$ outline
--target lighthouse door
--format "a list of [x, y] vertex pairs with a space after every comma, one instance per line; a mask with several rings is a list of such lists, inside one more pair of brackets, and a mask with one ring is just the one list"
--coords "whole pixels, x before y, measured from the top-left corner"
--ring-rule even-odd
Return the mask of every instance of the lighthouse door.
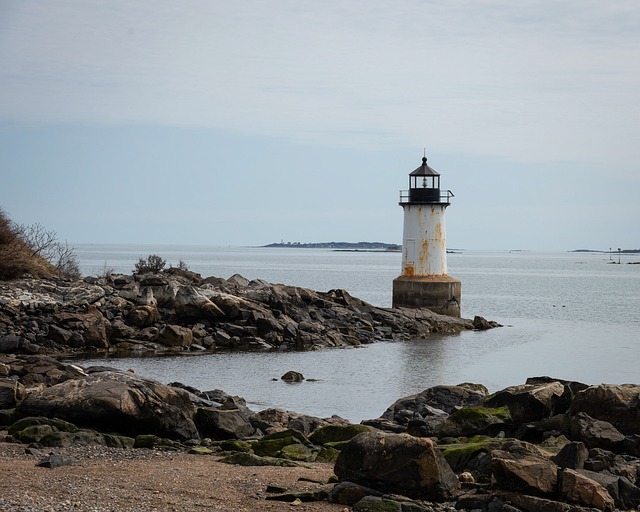
[[404, 250], [403, 275], [408, 276], [414, 275], [415, 271], [415, 239], [405, 239]]

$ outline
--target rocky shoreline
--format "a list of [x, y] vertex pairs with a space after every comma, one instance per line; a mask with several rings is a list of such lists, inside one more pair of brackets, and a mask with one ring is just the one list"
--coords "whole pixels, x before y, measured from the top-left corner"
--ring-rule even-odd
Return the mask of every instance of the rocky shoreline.
[[[262, 350], [307, 349], [356, 345], [382, 340], [427, 337], [429, 333], [491, 328], [497, 325], [478, 317], [472, 321], [436, 315], [427, 310], [379, 309], [340, 290], [321, 292], [241, 278], [205, 278], [184, 270], [172, 269], [161, 274], [89, 278], [79, 281], [24, 279], [0, 284], [0, 459], [17, 463], [25, 471], [65, 472], [67, 467], [89, 467], [91, 456], [104, 457], [131, 464], [130, 477], [144, 483], [157, 463], [165, 468], [155, 476], [158, 493], [167, 475], [175, 474], [174, 459], [186, 474], [196, 468], [214, 480], [233, 471], [237, 483], [272, 467], [284, 474], [309, 470], [324, 477], [309, 488], [300, 485], [272, 486], [255, 479], [248, 504], [239, 483], [231, 495], [244, 504], [214, 506], [214, 510], [280, 510], [271, 503], [301, 506], [310, 511], [333, 510], [363, 512], [450, 512], [454, 510], [493, 512], [571, 512], [637, 510], [640, 506], [640, 385], [594, 385], [542, 377], [490, 394], [484, 386], [470, 383], [433, 387], [393, 402], [380, 416], [354, 425], [339, 417], [319, 418], [280, 409], [250, 410], [244, 399], [218, 390], [203, 391], [178, 383], [162, 383], [106, 366], [85, 367], [60, 361], [59, 357], [76, 354], [201, 353], [206, 351], [255, 348]], [[30, 496], [23, 500], [13, 492], [10, 499], [0, 498], [0, 509], [33, 510], [51, 499]], [[195, 501], [169, 507], [151, 496], [146, 498], [156, 510], [198, 510]], [[46, 508], [52, 510], [113, 510], [66, 502]], [[120, 508], [146, 510], [129, 502], [137, 499], [135, 488], [120, 498]], [[192, 483], [174, 479], [188, 498]], [[291, 371], [284, 379], [302, 380], [302, 376]], [[60, 485], [74, 487], [72, 481], [62, 479]]]
[[0, 353], [50, 354], [56, 356], [74, 354], [106, 354], [127, 355], [214, 351], [219, 350], [309, 350], [328, 347], [353, 346], [384, 340], [397, 340], [425, 337], [434, 332], [456, 332], [469, 329], [488, 329], [498, 325], [479, 317], [470, 320], [439, 315], [425, 309], [383, 308], [373, 306], [340, 289], [322, 292], [258, 280], [250, 281], [237, 274], [227, 279], [201, 276], [187, 270], [172, 268], [156, 274], [132, 275], [111, 275], [74, 280], [26, 278], [0, 283]]
[[426, 512], [459, 510], [497, 512], [571, 512], [635, 510], [640, 506], [640, 385], [589, 385], [543, 377], [490, 394], [483, 385], [466, 383], [455, 386], [436, 386], [393, 402], [380, 416], [356, 425], [338, 417], [318, 418], [274, 408], [258, 412], [250, 410], [243, 399], [218, 390], [202, 391], [177, 383], [163, 384], [129, 372], [101, 366], [87, 367], [64, 363], [45, 355], [0, 354], [0, 443], [21, 443], [42, 467], [57, 468], [80, 463], [72, 450], [82, 454], [96, 446], [127, 459], [127, 453], [187, 453], [204, 460], [247, 468], [278, 467], [296, 471], [319, 464], [332, 465], [334, 477], [316, 490], [265, 489], [259, 499], [293, 504], [312, 503], [338, 504], [356, 512]]

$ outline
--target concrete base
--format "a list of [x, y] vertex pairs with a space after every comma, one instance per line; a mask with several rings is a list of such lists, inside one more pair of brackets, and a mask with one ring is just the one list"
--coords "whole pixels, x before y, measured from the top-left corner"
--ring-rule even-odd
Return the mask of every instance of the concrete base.
[[437, 313], [460, 318], [461, 290], [461, 285], [460, 281], [449, 276], [400, 276], [393, 281], [393, 307], [427, 308]]

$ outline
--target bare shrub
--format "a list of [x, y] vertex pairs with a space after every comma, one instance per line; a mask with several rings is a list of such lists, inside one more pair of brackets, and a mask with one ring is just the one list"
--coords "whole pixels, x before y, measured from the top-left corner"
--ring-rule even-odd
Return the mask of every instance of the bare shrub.
[[150, 255], [145, 259], [140, 257], [138, 263], [135, 264], [134, 271], [135, 274], [156, 273], [162, 271], [166, 265], [166, 261], [158, 255]]
[[70, 247], [66, 241], [64, 243], [56, 242], [51, 261], [62, 276], [72, 279], [76, 279], [81, 276], [80, 267], [77, 257], [72, 247]]
[[107, 261], [105, 260], [101, 273], [97, 276], [108, 280], [112, 277], [115, 272], [114, 268], [108, 265]]
[[188, 271], [189, 269], [188, 265], [184, 260], [180, 259], [177, 266], [174, 268], [176, 268], [180, 270]]
[[54, 231], [48, 230], [39, 224], [35, 224], [27, 226], [16, 224], [0, 208], [0, 279], [14, 279], [29, 274], [40, 277], [45, 277], [57, 274], [71, 278], [78, 278], [80, 274], [80, 267], [73, 249], [65, 242], [59, 242]]

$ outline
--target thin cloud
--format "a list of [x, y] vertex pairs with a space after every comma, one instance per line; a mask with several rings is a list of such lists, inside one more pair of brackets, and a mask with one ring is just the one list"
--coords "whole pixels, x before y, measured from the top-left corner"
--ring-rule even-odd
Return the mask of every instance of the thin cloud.
[[392, 4], [380, 1], [328, 2], [208, 2], [193, 0], [171, 5], [143, 0], [125, 3], [68, 0], [52, 3], [24, 2], [5, 5], [0, 28], [0, 121], [24, 124], [61, 123], [119, 124], [136, 123], [219, 128], [242, 133], [274, 135], [317, 144], [375, 148], [383, 144], [421, 146], [426, 141], [443, 151], [504, 157], [518, 161], [585, 159], [602, 161], [622, 174], [634, 172], [639, 155], [631, 136], [640, 129], [638, 110], [640, 71], [636, 63], [640, 48], [640, 10], [630, 1], [601, 2], [580, 0], [553, 2], [447, 2], [402, 1]]

